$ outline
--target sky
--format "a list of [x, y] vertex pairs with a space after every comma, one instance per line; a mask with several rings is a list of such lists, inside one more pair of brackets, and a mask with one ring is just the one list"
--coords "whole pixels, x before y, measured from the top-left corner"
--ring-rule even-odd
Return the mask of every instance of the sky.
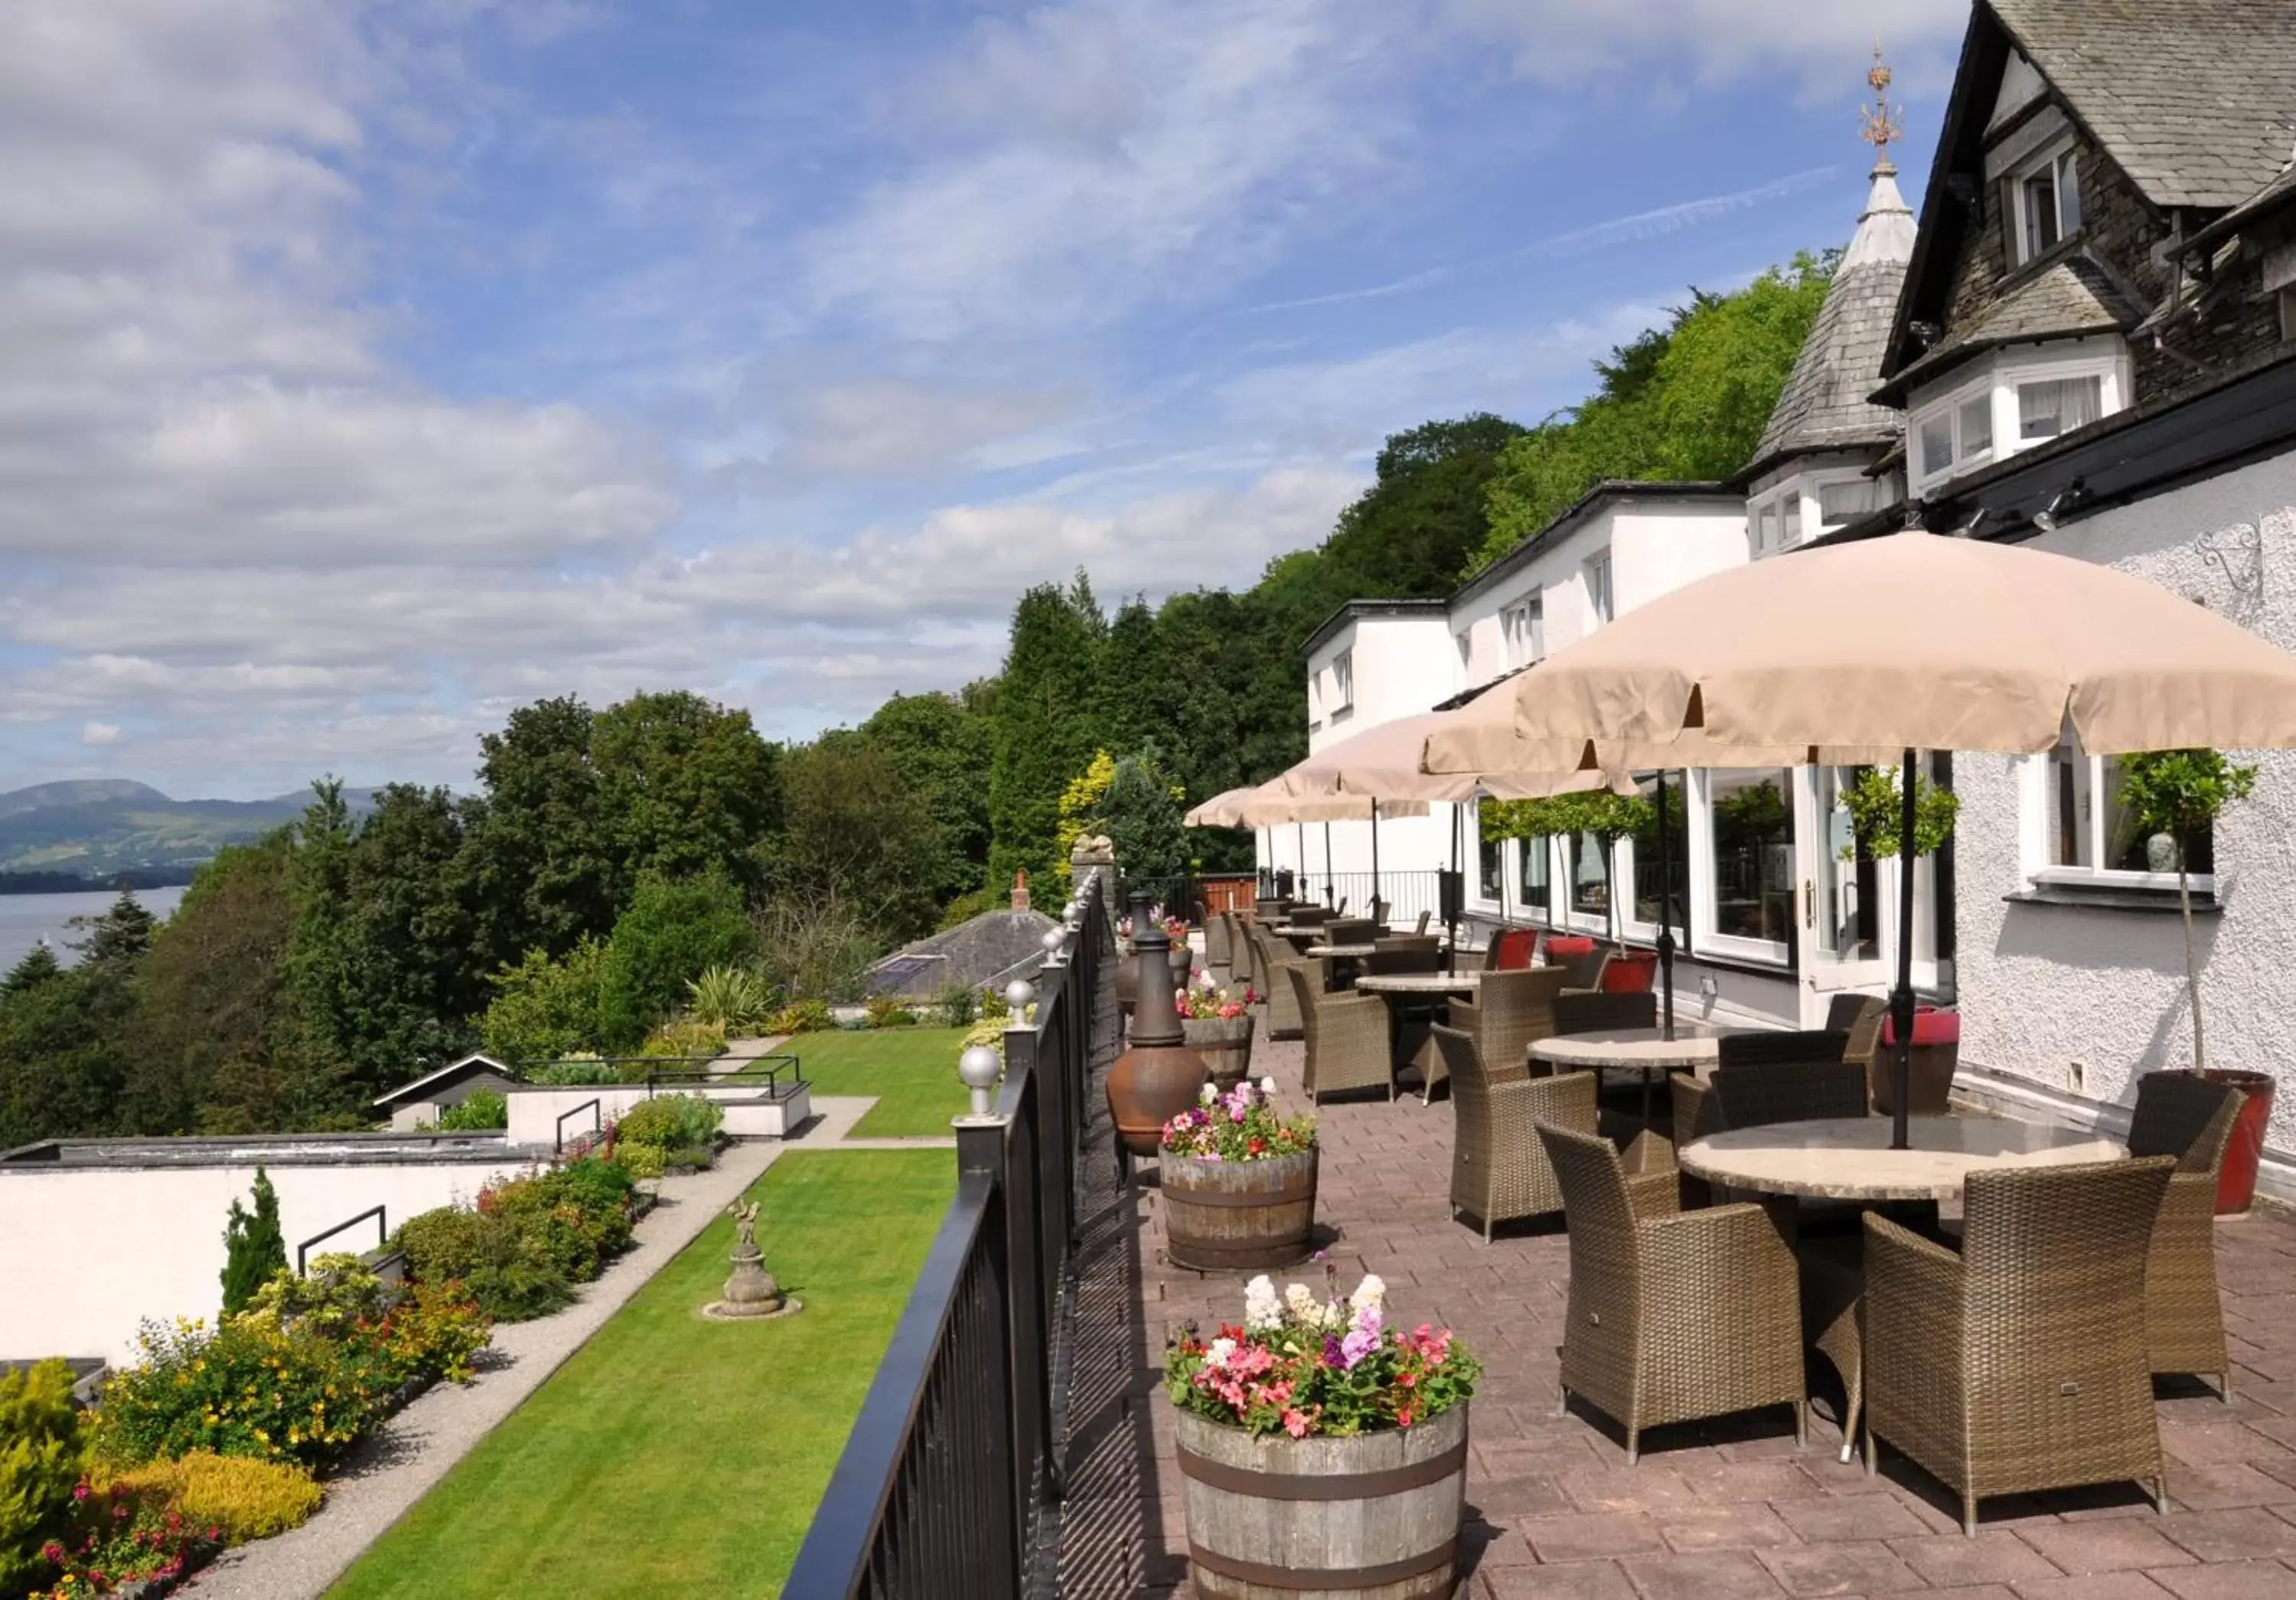
[[1910, 136], [1897, 159], [1917, 197], [1966, 16], [1966, 0], [11, 0], [0, 8], [0, 791], [55, 777], [128, 776], [184, 797], [277, 794], [319, 775], [470, 785], [480, 734], [535, 698], [685, 688], [744, 708], [775, 739], [858, 721], [891, 693], [950, 689], [995, 669], [1019, 591], [1085, 568], [1102, 598], [1250, 583], [1272, 556], [1320, 541], [1390, 432], [1480, 409], [1533, 423], [1587, 392], [1590, 361], [1687, 298], [1849, 235], [1872, 153], [1857, 137], [1872, 48], [1886, 44]]

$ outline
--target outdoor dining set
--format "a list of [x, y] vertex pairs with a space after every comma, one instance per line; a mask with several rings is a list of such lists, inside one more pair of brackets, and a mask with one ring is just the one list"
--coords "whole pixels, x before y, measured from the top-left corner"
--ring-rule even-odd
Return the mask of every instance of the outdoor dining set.
[[[1841, 996], [1822, 1028], [1731, 1030], [1675, 1017], [1670, 903], [1660, 909], [1656, 984], [1606, 982], [1599, 957], [1450, 938], [1272, 903], [1209, 920], [1206, 956], [1259, 989], [1270, 1035], [1304, 1039], [1308, 1095], [1417, 1092], [1452, 1105], [1451, 1210], [1481, 1227], [1552, 1214], [1568, 1229], [1570, 1273], [1559, 1395], [1622, 1428], [1630, 1466], [1647, 1429], [1784, 1406], [1804, 1438], [1810, 1370], [1833, 1369], [1845, 1461], [1861, 1436], [1868, 1472], [1886, 1443], [1950, 1488], [1973, 1535], [1981, 1498], [2136, 1480], [2169, 1509], [2152, 1377], [2203, 1374], [2233, 1398], [2211, 1234], [2218, 1172], [2243, 1101], [2239, 1090], [2185, 1071], [2140, 1075], [2125, 1138], [1955, 1112], [1913, 1070], [1915, 784], [1904, 782], [1893, 993]], [[2296, 658], [2167, 590], [2109, 569], [2012, 546], [1905, 532], [1738, 567], [1646, 603], [1453, 711], [1402, 718], [1327, 747], [1271, 783], [1207, 803], [1193, 820], [1249, 825], [1337, 807], [1538, 796], [1692, 768], [1894, 764], [1909, 775], [1925, 750], [2048, 752], [2069, 736], [2086, 753], [2296, 748]]]

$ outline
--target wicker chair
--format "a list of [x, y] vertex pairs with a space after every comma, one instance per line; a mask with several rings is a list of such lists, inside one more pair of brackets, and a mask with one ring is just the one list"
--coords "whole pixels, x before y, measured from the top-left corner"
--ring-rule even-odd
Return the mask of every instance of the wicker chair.
[[1535, 931], [1525, 929], [1502, 928], [1492, 934], [1483, 951], [1483, 969], [1487, 971], [1511, 971], [1529, 969], [1532, 964], [1538, 937]]
[[1562, 1190], [1570, 1237], [1569, 1307], [1560, 1363], [1563, 1406], [1574, 1393], [1624, 1425], [1628, 1465], [1638, 1460], [1640, 1435], [1645, 1428], [1779, 1405], [1792, 1407], [1797, 1445], [1806, 1440], [1807, 1414], [1795, 1259], [1770, 1218], [1759, 1206], [1744, 1204], [1650, 1218], [1638, 1215], [1619, 1154], [1606, 1140], [1544, 1125], [1538, 1133]]
[[1305, 967], [1294, 965], [1286, 971], [1303, 1020], [1307, 1050], [1302, 1081], [1312, 1105], [1327, 1094], [1375, 1087], [1384, 1088], [1390, 1102], [1396, 1094], [1387, 1006], [1378, 997], [1324, 990]]
[[1320, 906], [1308, 905], [1294, 907], [1289, 919], [1295, 927], [1322, 927], [1330, 921], [1332, 915], [1329, 908]]
[[[1486, 1243], [1496, 1224], [1562, 1210], [1563, 1196], [1536, 1130], [1543, 1123], [1592, 1136], [1597, 1132], [1595, 1075], [1584, 1072], [1534, 1079], [1515, 1070], [1488, 1069], [1471, 1034], [1439, 1025], [1432, 1030], [1436, 1048], [1454, 1087], [1455, 1137], [1449, 1201], [1455, 1218], [1464, 1214], [1481, 1219]], [[1659, 1216], [1674, 1209], [1675, 1188], [1663, 1174], [1628, 1181], [1636, 1216]]]
[[1888, 1013], [1888, 1001], [1881, 997], [1851, 993], [1836, 994], [1830, 1003], [1824, 1030], [1846, 1035], [1841, 1059], [1855, 1061], [1870, 1068], [1874, 1059], [1882, 1024]]
[[1303, 981], [1311, 981], [1309, 973], [1319, 972], [1285, 945], [1279, 948], [1278, 942], [1261, 927], [1252, 928], [1255, 968], [1266, 998], [1267, 1031], [1269, 1038], [1289, 1038], [1300, 1037], [1305, 1024], [1297, 997], [1298, 991], [1287, 974], [1298, 973]]
[[1422, 973], [1440, 971], [1442, 956], [1437, 939], [1410, 936], [1388, 936], [1376, 939], [1373, 955], [1362, 960], [1359, 971], [1367, 973]]
[[1963, 1250], [1957, 1254], [1875, 1214], [1866, 1218], [1866, 1466], [1875, 1471], [1877, 1439], [1887, 1440], [1959, 1494], [1964, 1533], [1975, 1536], [1980, 1498], [2128, 1480], [2148, 1481], [2163, 1515], [2169, 1503], [2147, 1355], [2146, 1252], [2176, 1161], [2164, 1156], [2116, 1162], [1972, 1171], [1965, 1186]]
[[1205, 915], [1202, 924], [1205, 931], [1205, 964], [1217, 981], [1224, 984], [1231, 981], [1233, 965], [1232, 925], [1229, 914], [1224, 910]]
[[1423, 909], [1418, 915], [1413, 931], [1415, 935], [1423, 936], [1427, 934], [1432, 914], [1431, 909]]
[[1381, 931], [1379, 924], [1369, 919], [1332, 918], [1324, 924], [1325, 938], [1324, 942], [1334, 945], [1372, 944]]
[[1553, 1001], [1556, 1033], [1564, 1034], [1657, 1026], [1657, 997], [1650, 993], [1615, 994], [1598, 992], [1571, 992], [1578, 988], [1564, 966], [1566, 989]]
[[1718, 1065], [1711, 1077], [1713, 1118], [1720, 1127], [1734, 1130], [1796, 1121], [1865, 1117], [1868, 1112], [1866, 1078], [1862, 1068], [1844, 1062], [1801, 1059], [1767, 1063]]
[[1546, 1071], [1546, 1064], [1528, 1065], [1529, 1046], [1555, 1034], [1554, 1003], [1566, 975], [1559, 969], [1539, 968], [1492, 972], [1483, 979], [1473, 1002], [1454, 998], [1449, 1006], [1450, 1025], [1469, 1035], [1492, 1069]]
[[2216, 1274], [2214, 1217], [2219, 1165], [2243, 1101], [2239, 1089], [2182, 1073], [2156, 1072], [2141, 1077], [2128, 1142], [2132, 1156], [2175, 1156], [2178, 1163], [2154, 1227], [2148, 1259], [2146, 1296], [2151, 1370], [2156, 1374], [2218, 1374], [2222, 1398], [2229, 1405], [2234, 1394]]

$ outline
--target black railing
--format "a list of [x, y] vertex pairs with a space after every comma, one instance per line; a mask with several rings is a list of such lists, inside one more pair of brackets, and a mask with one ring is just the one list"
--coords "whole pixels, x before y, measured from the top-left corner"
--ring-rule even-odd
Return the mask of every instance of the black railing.
[[1074, 1242], [1078, 1213], [1079, 1148], [1111, 933], [1098, 879], [1086, 890], [1084, 915], [1039, 976], [1036, 1017], [1004, 1031], [1005, 1071], [992, 1115], [957, 1120], [959, 1186], [783, 1589], [787, 1595], [855, 1600], [1000, 1600], [1053, 1595]]
[[1294, 893], [1335, 909], [1344, 901], [1349, 917], [1368, 916], [1374, 897], [1386, 904], [1386, 925], [1401, 931], [1414, 925], [1421, 912], [1428, 913], [1431, 931], [1442, 921], [1439, 870], [1385, 870], [1375, 875], [1366, 871], [1347, 871], [1325, 874], [1310, 870], [1297, 882]]
[[312, 1247], [351, 1228], [370, 1218], [375, 1219], [378, 1227], [378, 1248], [388, 1243], [389, 1235], [385, 1205], [378, 1204], [347, 1219], [299, 1243], [297, 1248], [297, 1272], [299, 1276], [306, 1274], [308, 1256]]
[[554, 1147], [559, 1153], [563, 1153], [565, 1147], [565, 1126], [568, 1120], [580, 1115], [586, 1111], [592, 1113], [592, 1126], [587, 1131], [594, 1135], [603, 1132], [602, 1097], [594, 1097], [558, 1115], [555, 1120], [554, 1133]]

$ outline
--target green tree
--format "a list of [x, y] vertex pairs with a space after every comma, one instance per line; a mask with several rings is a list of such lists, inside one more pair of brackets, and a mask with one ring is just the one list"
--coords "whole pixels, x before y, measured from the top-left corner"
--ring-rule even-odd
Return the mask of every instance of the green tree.
[[474, 812], [471, 833], [472, 873], [481, 918], [479, 938], [488, 971], [537, 948], [562, 956], [584, 937], [603, 938], [611, 930], [620, 898], [618, 867], [590, 749], [594, 714], [578, 699], [562, 696], [513, 710], [501, 732], [481, 736], [480, 777], [484, 793]]
[[932, 877], [932, 896], [939, 904], [984, 885], [988, 871], [990, 828], [988, 787], [981, 780], [991, 766], [993, 743], [989, 717], [977, 702], [986, 696], [978, 693], [967, 696], [942, 693], [894, 695], [856, 730], [855, 738], [885, 756], [898, 786], [916, 796], [938, 826], [941, 850]]
[[62, 1358], [49, 1358], [0, 1375], [0, 1594], [25, 1594], [41, 1588], [54, 1571], [40, 1554], [45, 1545], [66, 1535], [86, 1453], [72, 1392], [73, 1374]]
[[1174, 880], [1186, 874], [1188, 857], [1177, 785], [1162, 766], [1160, 751], [1151, 743], [1117, 760], [1108, 786], [1098, 803], [1095, 831], [1107, 833], [1128, 875], [1141, 880]]
[[229, 1317], [242, 1312], [272, 1277], [288, 1265], [276, 1193], [264, 1169], [258, 1165], [253, 1180], [253, 1210], [250, 1213], [234, 1195], [229, 1207], [225, 1235], [226, 1261], [221, 1274], [223, 1314]]
[[1059, 799], [1070, 775], [1082, 768], [1101, 743], [1095, 714], [1107, 626], [1086, 578], [1080, 573], [1068, 588], [1039, 584], [1024, 594], [1015, 610], [1010, 647], [996, 702], [990, 786], [992, 839], [989, 866], [992, 886], [1008, 882], [1019, 869], [1041, 881], [1053, 876]]
[[723, 707], [689, 692], [635, 694], [598, 715], [592, 731], [592, 749], [603, 813], [615, 849], [619, 882], [627, 887], [648, 872], [679, 878], [714, 872], [741, 884], [754, 882], [756, 844], [780, 825], [783, 811], [779, 767], [780, 751], [757, 734], [748, 711]]
[[931, 930], [947, 866], [942, 834], [925, 792], [905, 783], [889, 755], [876, 746], [849, 734], [832, 735], [791, 753], [787, 764], [786, 827], [769, 853], [766, 876], [775, 895], [811, 900], [839, 894], [887, 942], [904, 940]]
[[158, 920], [136, 899], [132, 890], [122, 890], [111, 906], [100, 917], [73, 917], [68, 925], [81, 937], [67, 939], [67, 944], [80, 954], [79, 966], [86, 969], [103, 969], [117, 976], [129, 972], [149, 948]]
[[1596, 365], [1597, 392], [1566, 413], [1558, 413], [1505, 446], [1488, 493], [1489, 534], [1471, 566], [1485, 567], [1545, 527], [1603, 480], [1689, 480], [1729, 479], [1747, 464], [1820, 308], [1838, 256], [1802, 253], [1786, 267], [1770, 269], [1743, 289], [1725, 295], [1693, 290], [1690, 304], [1673, 310], [1669, 326], [1646, 332]]
[[28, 950], [0, 981], [0, 1004], [61, 975], [63, 970], [53, 948], [43, 940]]
[[2205, 1069], [2199, 967], [2189, 882], [2188, 855], [2191, 841], [2228, 807], [2251, 794], [2259, 771], [2254, 766], [2236, 765], [2215, 750], [2179, 750], [2143, 753], [2122, 758], [2120, 799], [2139, 830], [2167, 833], [2175, 841], [2195, 1070]]
[[649, 874], [641, 878], [629, 907], [618, 920], [602, 960], [599, 980], [599, 1028], [601, 1042], [611, 1052], [634, 1051], [652, 1027], [673, 1014], [687, 993], [687, 984], [712, 965], [745, 964], [754, 951], [753, 934], [741, 890], [725, 875], [712, 873], [680, 879]]
[[562, 957], [554, 958], [538, 947], [516, 964], [499, 970], [491, 980], [495, 996], [485, 1012], [480, 1029], [485, 1049], [496, 1058], [513, 1064], [560, 1059], [600, 1046], [600, 987], [606, 947], [601, 939], [585, 939]]

